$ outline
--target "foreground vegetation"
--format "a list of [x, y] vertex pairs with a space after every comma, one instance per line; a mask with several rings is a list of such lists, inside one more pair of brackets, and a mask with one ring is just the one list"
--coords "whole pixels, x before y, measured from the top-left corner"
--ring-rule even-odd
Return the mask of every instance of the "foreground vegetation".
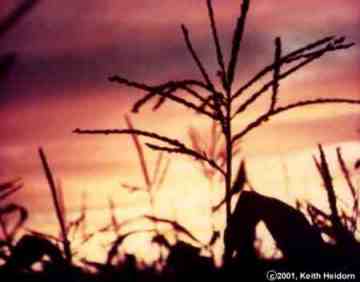
[[[22, 183], [18, 180], [9, 181], [0, 185], [0, 224], [3, 238], [0, 242], [0, 281], [183, 281], [205, 281], [216, 278], [223, 279], [230, 276], [245, 279], [249, 278], [264, 281], [267, 270], [275, 270], [281, 272], [290, 271], [297, 273], [304, 271], [321, 272], [319, 271], [354, 273], [359, 269], [360, 244], [356, 238], [359, 216], [359, 193], [350, 176], [349, 170], [344, 161], [340, 149], [337, 150], [338, 162], [352, 198], [352, 205], [350, 209], [341, 209], [332, 180], [325, 154], [320, 145], [319, 156], [314, 161], [321, 177], [327, 194], [330, 212], [323, 211], [309, 203], [298, 203], [297, 209], [279, 200], [261, 195], [254, 191], [242, 191], [225, 232], [226, 247], [235, 254], [229, 263], [217, 267], [212, 257], [202, 255], [203, 251], [209, 249], [217, 238], [206, 244], [202, 243], [188, 230], [178, 222], [159, 218], [152, 215], [143, 216], [155, 223], [164, 222], [170, 225], [175, 233], [187, 237], [186, 242], [178, 238], [175, 243], [171, 243], [162, 231], [154, 229], [123, 232], [121, 227], [127, 223], [118, 223], [114, 214], [107, 226], [92, 234], [81, 233], [82, 227], [85, 223], [86, 209], [82, 210], [80, 216], [74, 221], [66, 222], [65, 211], [58, 185], [54, 185], [51, 171], [44, 152], [40, 149], [40, 155], [50, 189], [53, 190], [52, 197], [61, 232], [59, 238], [38, 232], [32, 231], [23, 232], [22, 228], [28, 217], [27, 209], [5, 200], [22, 188]], [[77, 254], [77, 248], [69, 238], [72, 233], [78, 233], [83, 245], [95, 236], [100, 236], [105, 232], [113, 232], [115, 228], [118, 232], [113, 242], [107, 251], [107, 258], [105, 262], [94, 262], [81, 258], [74, 259]], [[134, 255], [124, 252], [121, 247], [128, 237], [134, 236], [141, 232], [149, 232], [153, 237], [152, 242], [167, 250], [166, 256], [161, 256], [151, 264], [140, 263]], [[256, 226], [260, 221], [264, 222], [282, 253], [282, 258], [263, 258], [254, 244], [257, 239], [255, 231]], [[327, 240], [322, 236], [327, 235]], [[305, 215], [312, 221], [306, 219]]]

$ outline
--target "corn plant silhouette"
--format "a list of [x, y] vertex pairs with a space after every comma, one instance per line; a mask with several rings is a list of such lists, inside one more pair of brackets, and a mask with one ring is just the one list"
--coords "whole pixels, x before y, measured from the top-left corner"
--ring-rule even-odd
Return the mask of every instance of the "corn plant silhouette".
[[[348, 43], [345, 37], [329, 36], [312, 42], [288, 53], [284, 54], [280, 37], [275, 38], [274, 61], [262, 69], [249, 80], [244, 82], [238, 89], [234, 87], [235, 77], [238, 67], [239, 52], [242, 44], [248, 12], [250, 7], [250, 0], [244, 0], [241, 5], [240, 14], [235, 26], [228, 63], [226, 63], [211, 0], [207, 0], [207, 6], [211, 32], [216, 52], [216, 57], [219, 68], [216, 79], [209, 77], [209, 72], [205, 67], [192, 43], [189, 30], [183, 24], [181, 28], [186, 46], [202, 76], [202, 80], [192, 79], [173, 80], [157, 85], [149, 85], [144, 82], [132, 81], [120, 75], [110, 76], [109, 81], [142, 91], [146, 94], [133, 105], [132, 112], [139, 112], [143, 106], [155, 100], [154, 110], [158, 109], [170, 100], [214, 121], [221, 127], [221, 131], [225, 144], [225, 164], [224, 168], [215, 160], [205, 153], [197, 151], [179, 140], [144, 130], [136, 129], [107, 129], [103, 130], [85, 129], [76, 129], [72, 132], [79, 134], [122, 134], [143, 136], [159, 143], [145, 143], [149, 148], [156, 151], [186, 155], [205, 163], [220, 172], [224, 176], [225, 188], [226, 223], [228, 226], [231, 213], [231, 191], [233, 184], [233, 150], [237, 143], [250, 132], [258, 128], [271, 118], [294, 109], [320, 104], [331, 103], [360, 104], [360, 100], [337, 98], [321, 98], [309, 100], [302, 100], [282, 106], [278, 102], [280, 86], [280, 82], [327, 54], [352, 47], [354, 43]], [[270, 101], [268, 109], [246, 125], [239, 131], [233, 130], [233, 121], [241, 115], [245, 115], [250, 106], [254, 104], [263, 95], [268, 95]], [[250, 93], [250, 88], [263, 79], [266, 75], [272, 73], [272, 79], [262, 84], [258, 90]], [[225, 263], [229, 257], [225, 249], [224, 259]], [[181, 91], [187, 93], [187, 96], [177, 94]]]

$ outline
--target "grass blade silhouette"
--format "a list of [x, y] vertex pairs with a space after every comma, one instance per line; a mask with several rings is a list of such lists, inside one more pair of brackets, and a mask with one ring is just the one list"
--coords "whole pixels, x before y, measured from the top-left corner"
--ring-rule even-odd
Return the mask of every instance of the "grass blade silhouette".
[[42, 148], [39, 148], [39, 154], [45, 174], [50, 190], [52, 197], [53, 203], [55, 208], [56, 216], [58, 220], [62, 237], [63, 245], [66, 259], [69, 264], [73, 263], [72, 262], [72, 256], [70, 244], [70, 241], [68, 240], [66, 228], [66, 223], [64, 218], [64, 214], [62, 213], [61, 206], [60, 202], [58, 198], [58, 194], [54, 179], [46, 158], [46, 156]]
[[239, 18], [238, 19], [235, 30], [233, 35], [232, 48], [227, 74], [228, 75], [227, 80], [228, 86], [229, 88], [232, 84], [234, 79], [234, 77], [236, 70], [236, 66], [240, 49], [241, 42], [243, 37], [247, 15], [249, 10], [250, 1], [248, 0], [243, 0], [243, 2], [241, 8], [241, 14]]

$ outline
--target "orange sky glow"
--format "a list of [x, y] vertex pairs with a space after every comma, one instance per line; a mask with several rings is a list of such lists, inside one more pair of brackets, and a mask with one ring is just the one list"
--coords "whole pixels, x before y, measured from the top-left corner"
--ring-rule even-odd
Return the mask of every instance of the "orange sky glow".
[[[0, 163], [0, 180], [21, 177], [25, 188], [14, 198], [30, 210], [31, 217], [27, 227], [54, 233], [56, 221], [52, 208], [50, 195], [37, 153], [38, 146], [44, 147], [52, 168], [63, 187], [69, 216], [76, 216], [85, 193], [89, 211], [88, 224], [93, 230], [109, 223], [108, 197], [116, 203], [119, 221], [150, 212], [146, 193], [130, 194], [120, 184], [144, 185], [135, 149], [129, 136], [79, 136], [72, 133], [75, 128], [125, 128], [124, 115], [129, 113], [133, 104], [143, 93], [108, 82], [107, 77], [117, 73], [135, 80], [155, 83], [173, 79], [200, 77], [182, 39], [180, 25], [184, 23], [189, 28], [194, 45], [214, 77], [216, 72], [215, 51], [211, 44], [205, 1], [163, 1], [137, 0], [127, 1], [95, 0], [61, 1], [50, 0], [40, 2], [14, 29], [1, 39], [1, 53], [15, 51], [19, 55], [13, 68], [2, 81], [0, 87]], [[284, 105], [302, 99], [313, 99], [321, 97], [360, 98], [360, 36], [360, 3], [356, 0], [253, 1], [246, 29], [236, 82], [237, 87], [263, 66], [271, 62], [273, 55], [273, 38], [281, 36], [286, 51], [329, 35], [345, 35], [358, 45], [348, 50], [331, 53], [287, 79], [280, 87], [280, 103]], [[332, 104], [301, 109], [275, 118], [241, 140], [241, 154], [236, 160], [236, 170], [241, 158], [246, 158], [250, 181], [255, 189], [267, 195], [275, 196], [293, 204], [296, 199], [309, 199], [319, 205], [323, 204], [325, 195], [312, 158], [318, 143], [325, 144], [337, 183], [343, 183], [336, 163], [335, 148], [341, 146], [350, 168], [360, 156], [359, 129], [360, 112], [358, 107]], [[178, 220], [194, 232], [205, 243], [210, 235], [209, 196], [214, 201], [220, 200], [224, 192], [220, 182], [216, 182], [210, 196], [209, 185], [194, 160], [171, 155], [171, 164], [162, 189], [158, 193], [156, 208], [159, 215]], [[189, 145], [188, 131], [190, 127], [198, 129], [207, 141], [210, 123], [190, 111], [169, 102], [157, 112], [152, 112], [150, 107], [138, 114], [129, 114], [136, 128], [150, 130], [182, 140]], [[230, 49], [232, 31], [241, 1], [227, 1], [213, 0], [224, 49]], [[234, 125], [237, 130], [253, 119], [267, 106], [269, 101], [265, 97], [238, 118]], [[139, 246], [145, 243], [148, 237], [140, 235], [132, 245], [130, 240], [128, 247], [149, 260], [153, 251]], [[15, 5], [16, 1], [4, 0], [0, 6], [0, 17]], [[92, 246], [83, 250], [88, 257], [103, 258]], [[147, 149], [145, 153], [151, 167], [155, 165], [156, 155]], [[351, 170], [355, 180], [359, 182], [359, 171]], [[223, 213], [215, 221], [223, 227]], [[141, 222], [133, 228], [148, 226]], [[100, 243], [109, 239], [99, 238]]]

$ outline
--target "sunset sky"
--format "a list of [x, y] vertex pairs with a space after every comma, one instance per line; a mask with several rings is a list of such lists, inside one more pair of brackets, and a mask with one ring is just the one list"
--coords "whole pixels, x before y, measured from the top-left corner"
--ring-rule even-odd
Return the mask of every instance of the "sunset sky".
[[[176, 0], [151, 1], [147, 0], [116, 1], [106, 0], [87, 0], [67, 1], [43, 0], [7, 34], [1, 39], [1, 53], [14, 52], [19, 56], [13, 68], [0, 83], [0, 163], [0, 179], [22, 177], [26, 188], [17, 196], [37, 217], [52, 207], [37, 152], [39, 145], [45, 149], [50, 163], [64, 187], [68, 207], [75, 210], [80, 206], [80, 194], [86, 191], [90, 208], [106, 208], [109, 195], [126, 209], [142, 208], [144, 197], [126, 195], [119, 185], [124, 182], [142, 186], [141, 172], [131, 139], [125, 136], [100, 137], [80, 136], [72, 134], [74, 128], [120, 128], [125, 126], [123, 116], [130, 111], [132, 104], [143, 94], [109, 82], [107, 78], [114, 74], [120, 74], [134, 80], [155, 84], [171, 79], [201, 78], [187, 50], [182, 37], [180, 25], [185, 23], [190, 31], [194, 46], [213, 77], [217, 71], [215, 51], [212, 45], [207, 16], [206, 1]], [[261, 192], [280, 195], [279, 190], [271, 189], [283, 181], [281, 163], [286, 165], [292, 176], [292, 184], [299, 189], [304, 188], [303, 178], [311, 184], [316, 175], [311, 157], [318, 143], [329, 145], [343, 144], [350, 165], [360, 156], [359, 135], [360, 110], [354, 106], [331, 105], [309, 108], [280, 116], [246, 137], [242, 144], [242, 155], [249, 160], [249, 171]], [[349, 41], [360, 44], [360, 4], [358, 0], [314, 0], [294, 1], [257, 0], [252, 2], [239, 61], [239, 71], [236, 77], [236, 86], [273, 60], [275, 36], [281, 36], [285, 52], [328, 35], [346, 35]], [[297, 73], [281, 85], [281, 103], [285, 104], [302, 99], [323, 97], [360, 98], [360, 49], [358, 45], [348, 50], [332, 53]], [[150, 106], [138, 115], [130, 115], [136, 127], [155, 131], [188, 142], [187, 131], [190, 126], [198, 128], [205, 134], [209, 124], [191, 112], [169, 102], [160, 111], [153, 113]], [[181, 158], [173, 158], [166, 185], [173, 200], [181, 194], [187, 197], [188, 205], [200, 205], [199, 194], [207, 185], [194, 162]], [[241, 1], [230, 0], [226, 1], [214, 0], [214, 7], [224, 49], [228, 56], [234, 24], [239, 13]], [[262, 100], [236, 121], [236, 128], [253, 119], [269, 100]], [[2, 0], [0, 6], [0, 19], [20, 1]], [[153, 162], [155, 156], [146, 150], [147, 157]], [[293, 194], [303, 194], [297, 189]], [[184, 203], [177, 203], [181, 209]]]

